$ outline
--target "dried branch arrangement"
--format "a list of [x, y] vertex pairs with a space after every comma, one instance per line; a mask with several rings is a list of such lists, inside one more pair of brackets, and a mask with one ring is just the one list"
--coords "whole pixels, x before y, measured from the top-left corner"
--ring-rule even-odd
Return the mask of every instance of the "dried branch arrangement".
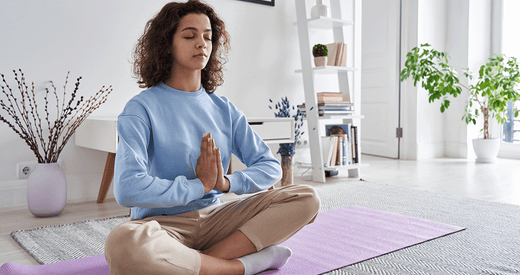
[[[76, 98], [80, 83], [81, 76], [77, 78], [74, 89], [68, 101], [66, 99], [66, 88], [70, 72], [67, 73], [60, 106], [60, 98], [56, 87], [51, 80], [51, 90], [46, 88], [44, 99], [45, 103], [44, 109], [45, 115], [40, 117], [35, 95], [34, 82], [32, 82], [30, 91], [26, 83], [25, 77], [21, 69], [19, 69], [19, 75], [14, 69], [13, 71], [18, 88], [19, 94], [15, 94], [5, 79], [4, 75], [0, 74], [3, 82], [5, 86], [0, 85], [2, 92], [6, 97], [6, 101], [0, 98], [0, 107], [6, 112], [8, 116], [4, 117], [0, 113], [0, 121], [4, 122], [17, 134], [23, 139], [33, 152], [37, 158], [39, 163], [50, 163], [57, 162], [59, 156], [66, 144], [83, 121], [95, 110], [102, 104], [106, 102], [107, 97], [112, 90], [112, 86], [107, 87], [103, 86], [98, 92], [85, 101], [82, 95], [77, 101]], [[56, 99], [56, 119], [52, 121], [49, 106], [49, 94]], [[8, 120], [6, 117], [11, 117], [12, 121]], [[42, 117], [44, 118], [42, 129]]]

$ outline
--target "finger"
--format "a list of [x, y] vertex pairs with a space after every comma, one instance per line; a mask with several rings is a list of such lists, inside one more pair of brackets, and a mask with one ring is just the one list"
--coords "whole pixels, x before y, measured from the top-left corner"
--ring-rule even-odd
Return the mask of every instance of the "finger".
[[206, 144], [207, 144], [206, 151], [206, 153], [208, 157], [212, 157], [214, 155], [213, 150], [213, 143], [212, 138], [209, 138]]
[[208, 141], [206, 139], [202, 139], [201, 143], [200, 144], [200, 153], [201, 155], [205, 155], [207, 154], [208, 146]]
[[221, 157], [220, 149], [219, 147], [216, 151], [216, 158], [217, 164], [217, 168], [219, 172], [219, 175], [222, 170], [223, 170], [222, 166], [222, 162]]

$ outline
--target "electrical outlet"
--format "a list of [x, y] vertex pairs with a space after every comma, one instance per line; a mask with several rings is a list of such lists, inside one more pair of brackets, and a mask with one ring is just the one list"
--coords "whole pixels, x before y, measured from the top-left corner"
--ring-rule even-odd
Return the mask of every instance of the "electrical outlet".
[[17, 175], [18, 179], [28, 179], [30, 175], [31, 172], [36, 168], [37, 162], [38, 161], [24, 161], [26, 162], [21, 162], [17, 163]]
[[[28, 179], [31, 173], [35, 170], [38, 163], [37, 161], [23, 161], [25, 162], [21, 162], [17, 163], [17, 175], [18, 179]], [[63, 164], [62, 160], [58, 160], [58, 164], [61, 170], [63, 171]]]

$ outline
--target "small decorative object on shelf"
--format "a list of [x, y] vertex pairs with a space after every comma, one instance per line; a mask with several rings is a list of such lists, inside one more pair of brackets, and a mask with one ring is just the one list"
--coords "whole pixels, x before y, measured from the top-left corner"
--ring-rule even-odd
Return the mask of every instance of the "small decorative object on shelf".
[[[291, 108], [289, 100], [285, 96], [285, 100], [283, 97], [281, 103], [277, 102], [274, 107], [277, 111], [275, 113], [275, 117], [290, 117], [294, 118], [295, 122], [295, 130], [294, 143], [288, 143], [280, 144], [280, 147], [277, 153], [282, 156], [282, 166], [283, 174], [281, 184], [283, 186], [291, 185], [293, 182], [292, 169], [292, 157], [295, 152], [295, 145], [298, 145], [302, 142], [298, 139], [305, 133], [300, 131], [300, 130], [303, 125], [303, 115], [300, 111], [293, 106]], [[296, 114], [291, 115], [291, 110], [296, 110]], [[272, 103], [274, 102], [271, 99], [268, 100]], [[270, 110], [274, 108], [269, 106]]]
[[317, 18], [321, 16], [326, 17], [328, 16], [328, 6], [327, 6], [323, 4], [323, 0], [317, 0], [317, 4], [311, 8], [311, 17], [313, 18]]
[[[497, 55], [489, 58], [488, 62], [480, 67], [478, 81], [475, 85], [466, 86], [460, 83], [455, 69], [447, 64], [449, 57], [447, 53], [434, 50], [429, 44], [422, 44], [421, 47], [414, 47], [407, 55], [405, 66], [400, 75], [401, 82], [412, 76], [415, 87], [419, 81], [428, 92], [430, 102], [437, 100], [442, 100], [440, 110], [442, 114], [450, 105], [449, 95], [456, 97], [462, 92], [463, 88], [468, 92], [468, 99], [462, 119], [468, 124], [471, 123], [476, 124], [476, 118], [483, 115], [483, 126], [481, 130], [484, 140], [478, 139], [473, 139], [473, 144], [477, 158], [476, 162], [494, 162], [498, 153], [500, 143], [500, 139], [492, 139], [489, 130], [489, 119], [493, 116], [500, 125], [508, 121], [508, 113], [507, 101], [514, 102], [520, 98], [520, 93], [516, 88], [520, 83], [520, 71], [516, 58], [503, 55]], [[466, 68], [463, 74], [471, 80], [473, 75]], [[483, 150], [476, 149], [483, 143], [492, 143]], [[518, 117], [519, 110], [513, 110], [514, 117]], [[487, 153], [480, 158], [479, 154], [481, 151]], [[494, 152], [490, 153], [491, 148]]]
[[[113, 87], [103, 87], [86, 101], [82, 95], [78, 100], [76, 98], [80, 83], [81, 77], [77, 78], [73, 92], [67, 101], [65, 92], [70, 71], [67, 75], [63, 89], [63, 95], [59, 94], [54, 83], [50, 81], [52, 89], [46, 88], [43, 98], [45, 115], [40, 116], [36, 97], [34, 81], [29, 89], [23, 72], [19, 68], [19, 74], [13, 70], [19, 94], [15, 94], [7, 82], [3, 74], [0, 74], [5, 86], [0, 85], [1, 89], [7, 100], [0, 99], [0, 106], [9, 116], [0, 116], [0, 120], [8, 125], [14, 132], [20, 136], [34, 153], [38, 161], [37, 167], [29, 177], [27, 185], [27, 200], [30, 211], [36, 216], [54, 216], [60, 214], [66, 204], [66, 178], [57, 163], [60, 154], [79, 125], [95, 110], [105, 102]], [[56, 99], [56, 109], [49, 105], [49, 94]], [[50, 117], [55, 116], [55, 121]], [[42, 118], [44, 119], [42, 128]]]
[[313, 53], [315, 66], [318, 67], [327, 65], [327, 63], [328, 49], [326, 45], [321, 44], [317, 44], [313, 46]]

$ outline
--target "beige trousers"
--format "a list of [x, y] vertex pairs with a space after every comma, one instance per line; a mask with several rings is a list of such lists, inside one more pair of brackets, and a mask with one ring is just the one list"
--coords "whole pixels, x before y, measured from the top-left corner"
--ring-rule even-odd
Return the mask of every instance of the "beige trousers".
[[306, 225], [313, 222], [318, 213], [320, 204], [318, 196], [312, 187], [303, 185], [292, 185], [268, 191], [260, 192], [244, 199], [220, 204], [172, 216], [162, 216], [148, 217], [142, 220], [132, 220], [116, 227], [109, 235], [105, 244], [105, 255], [112, 275], [149, 274], [198, 274], [201, 266], [201, 258], [198, 250], [205, 250], [237, 231], [242, 232], [255, 246], [258, 251], [268, 246], [281, 243], [293, 235]]

